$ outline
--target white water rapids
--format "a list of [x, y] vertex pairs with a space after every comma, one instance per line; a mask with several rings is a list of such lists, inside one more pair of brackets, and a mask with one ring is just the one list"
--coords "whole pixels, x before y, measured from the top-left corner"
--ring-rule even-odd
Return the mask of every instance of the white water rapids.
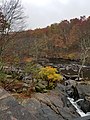
[[68, 98], [70, 97], [66, 98], [69, 100], [71, 104], [75, 107], [78, 114], [82, 117], [89, 116], [90, 114], [90, 112], [88, 112], [85, 114], [79, 107], [77, 103], [78, 102], [84, 100], [82, 99], [78, 99], [78, 100], [74, 102], [74, 99], [72, 98]]

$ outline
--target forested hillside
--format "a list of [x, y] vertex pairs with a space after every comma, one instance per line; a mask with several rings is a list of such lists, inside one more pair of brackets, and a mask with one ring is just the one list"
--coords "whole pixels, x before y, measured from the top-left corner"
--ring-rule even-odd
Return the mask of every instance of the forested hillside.
[[10, 61], [10, 60], [13, 61], [19, 62], [18, 61], [34, 57], [34, 58], [38, 59], [39, 58], [62, 58], [67, 59], [76, 60], [81, 58], [81, 54], [87, 50], [88, 54], [89, 53], [90, 43], [90, 17], [87, 18], [85, 16], [78, 18], [70, 19], [70, 21], [66, 20], [64, 20], [59, 23], [52, 24], [51, 26], [47, 26], [46, 28], [41, 29], [29, 30], [17, 33], [14, 37], [10, 37], [12, 38], [9, 43], [8, 43], [6, 48], [4, 51], [4, 56], [5, 60]]

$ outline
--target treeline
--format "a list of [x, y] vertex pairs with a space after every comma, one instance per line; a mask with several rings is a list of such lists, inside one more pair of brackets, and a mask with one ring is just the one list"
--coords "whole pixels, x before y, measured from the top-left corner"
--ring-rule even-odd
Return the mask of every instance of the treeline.
[[[87, 17], [83, 16], [79, 18], [70, 19], [68, 22], [68, 20], [64, 20], [59, 23], [52, 24], [51, 26], [47, 26], [46, 28], [41, 29], [29, 30], [17, 33], [17, 36], [15, 36], [15, 39], [11, 40], [13, 41], [9, 43], [7, 49], [5, 50], [5, 54], [4, 56], [6, 59], [9, 58], [13, 60], [19, 61], [20, 60], [24, 60], [24, 58], [28, 58], [33, 57], [37, 59], [40, 58], [57, 58], [74, 59], [81, 59], [81, 56], [79, 55], [83, 54], [88, 48], [88, 53], [90, 53], [89, 49], [90, 47], [90, 16], [86, 18]], [[9, 57], [7, 56], [11, 56], [11, 58]], [[90, 54], [89, 55], [90, 57]]]

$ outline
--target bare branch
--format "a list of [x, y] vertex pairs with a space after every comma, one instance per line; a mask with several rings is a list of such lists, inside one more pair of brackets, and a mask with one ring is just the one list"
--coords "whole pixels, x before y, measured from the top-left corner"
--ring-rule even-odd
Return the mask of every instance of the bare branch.
[[17, 34], [18, 31], [24, 30], [22, 29], [25, 27], [24, 20], [25, 18], [23, 8], [21, 4], [20, 0], [3, 0], [1, 5], [0, 8], [0, 56], [1, 54], [4, 50], [6, 45], [7, 45], [10, 40], [13, 40], [9, 37], [13, 35], [10, 34], [13, 33], [15, 30]]

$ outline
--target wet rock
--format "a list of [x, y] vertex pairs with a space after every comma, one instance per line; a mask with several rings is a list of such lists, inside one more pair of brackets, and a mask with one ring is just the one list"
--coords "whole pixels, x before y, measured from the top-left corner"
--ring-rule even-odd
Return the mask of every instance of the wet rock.
[[67, 94], [69, 97], [74, 99], [74, 101], [78, 100], [80, 98], [79, 95], [78, 91], [76, 87], [77, 86], [70, 85], [66, 85], [66, 86], [65, 90]]
[[90, 101], [89, 101], [85, 99], [81, 101], [80, 100], [77, 104], [81, 107], [79, 108], [86, 114], [88, 112], [90, 112]]

